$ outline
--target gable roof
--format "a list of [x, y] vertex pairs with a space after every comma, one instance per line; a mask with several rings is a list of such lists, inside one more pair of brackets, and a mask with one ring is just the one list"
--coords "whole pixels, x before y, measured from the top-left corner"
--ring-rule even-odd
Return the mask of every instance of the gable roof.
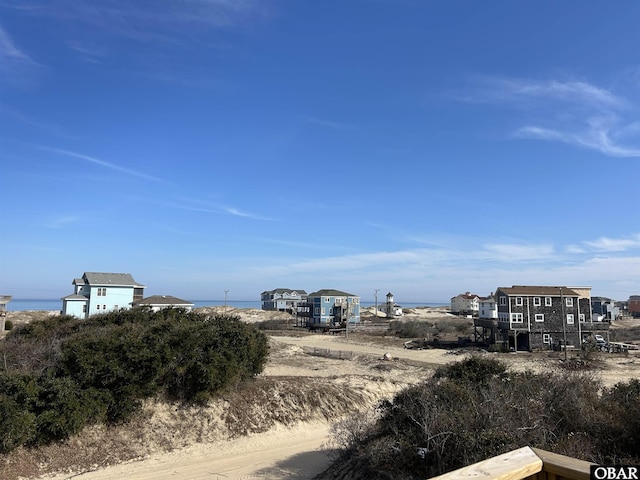
[[295, 292], [302, 295], [306, 295], [308, 293], [304, 290], [300, 289], [277, 288], [276, 289], [262, 292], [262, 294], [275, 293], [280, 293]]
[[132, 302], [133, 305], [172, 305], [189, 306], [193, 306], [194, 303], [172, 296], [168, 295], [155, 295], [139, 300]]
[[324, 296], [339, 297], [359, 297], [353, 294], [333, 289], [322, 289], [315, 292], [308, 294], [308, 297], [320, 297]]
[[69, 300], [78, 301], [83, 301], [88, 302], [88, 298], [82, 295], [78, 294], [71, 294], [61, 298], [61, 300], [66, 300], [71, 301]]
[[[85, 283], [95, 286], [122, 286], [145, 287], [134, 280], [131, 274], [127, 273], [113, 273], [91, 272], [84, 272], [81, 285]], [[77, 278], [74, 283], [78, 280]]]
[[497, 289], [510, 296], [516, 295], [529, 296], [580, 296], [575, 291], [565, 286], [528, 286], [517, 285], [510, 287], [501, 287]]
[[476, 294], [472, 294], [469, 292], [465, 292], [464, 294], [460, 294], [454, 297], [451, 298], [453, 299], [458, 298], [473, 299], [477, 298], [481, 298], [480, 296]]

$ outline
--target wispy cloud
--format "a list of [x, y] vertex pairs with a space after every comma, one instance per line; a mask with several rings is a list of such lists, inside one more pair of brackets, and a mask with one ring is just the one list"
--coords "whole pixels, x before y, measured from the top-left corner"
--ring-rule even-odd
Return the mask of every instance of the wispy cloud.
[[16, 46], [8, 33], [0, 25], [0, 77], [13, 82], [19, 81], [21, 76], [25, 74], [26, 70], [41, 66], [33, 60], [24, 52]]
[[55, 229], [60, 229], [70, 224], [75, 223], [80, 220], [78, 216], [72, 215], [66, 215], [64, 216], [60, 216], [49, 220], [46, 225], [48, 228]]
[[35, 148], [45, 151], [83, 160], [100, 166], [109, 169], [155, 182], [165, 182], [162, 179], [140, 172], [114, 164], [91, 156], [67, 150], [43, 146], [35, 146]]
[[561, 102], [566, 104], [587, 105], [594, 107], [621, 108], [629, 104], [627, 100], [601, 88], [583, 81], [559, 81], [555, 80], [539, 81], [524, 79], [497, 77], [478, 77], [479, 88], [472, 89], [470, 94], [465, 95], [467, 100], [488, 102], [498, 100], [508, 100], [514, 102], [525, 102], [529, 99], [548, 101]]
[[[199, 199], [188, 198], [175, 201], [151, 201], [153, 203], [167, 207], [183, 210], [220, 215], [221, 214], [256, 220], [267, 221], [275, 221], [278, 219], [241, 210], [241, 209], [231, 206]], [[149, 201], [147, 198], [145, 201]]]
[[161, 41], [181, 44], [181, 39], [190, 37], [199, 31], [228, 27], [241, 24], [249, 20], [266, 14], [264, 3], [257, 0], [192, 0], [179, 2], [175, 0], [140, 0], [133, 2], [122, 0], [50, 0], [45, 3], [33, 0], [4, 0], [3, 6], [22, 10], [33, 15], [40, 15], [64, 19], [109, 33], [141, 41]]
[[555, 80], [541, 81], [496, 77], [481, 77], [474, 88], [462, 97], [465, 101], [503, 104], [515, 109], [530, 118], [536, 118], [535, 122], [527, 121], [528, 124], [515, 128], [512, 133], [517, 138], [526, 138], [560, 142], [596, 151], [611, 157], [640, 157], [640, 123], [633, 117], [638, 113], [628, 99], [602, 87], [583, 81], [559, 81]]
[[76, 41], [68, 42], [68, 46], [77, 53], [84, 60], [90, 63], [99, 64], [103, 62], [107, 56], [106, 50], [102, 48], [95, 47], [91, 47], [85, 44]]
[[479, 254], [489, 259], [499, 260], [511, 263], [525, 261], [529, 262], [534, 261], [547, 261], [557, 255], [553, 246], [548, 244], [533, 245], [519, 244], [484, 244]]
[[310, 116], [303, 116], [302, 119], [308, 123], [309, 123], [336, 130], [354, 130], [354, 127], [346, 124], [333, 121]]
[[635, 249], [640, 249], [640, 234], [636, 234], [621, 238], [615, 238], [601, 237], [594, 241], [585, 241], [584, 244], [596, 250], [610, 252], [620, 252]]

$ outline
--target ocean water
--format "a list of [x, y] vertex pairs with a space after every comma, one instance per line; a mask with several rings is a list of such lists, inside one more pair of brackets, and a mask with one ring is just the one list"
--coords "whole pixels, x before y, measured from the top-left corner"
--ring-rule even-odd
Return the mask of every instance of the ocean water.
[[[41, 310], [52, 311], [60, 311], [62, 308], [62, 301], [59, 299], [14, 299], [7, 304], [7, 311], [14, 311]], [[227, 301], [226, 305], [238, 308], [261, 308], [261, 301]], [[224, 300], [193, 300], [195, 308], [207, 306], [221, 306], [225, 305]]]
[[[63, 302], [59, 299], [14, 299], [7, 304], [7, 311], [14, 311], [41, 310], [50, 311], [61, 311]], [[261, 309], [261, 301], [227, 301], [226, 305], [237, 308], [250, 308]], [[422, 306], [434, 307], [449, 306], [449, 304], [441, 303], [417, 302], [407, 302], [400, 305], [405, 308], [414, 308]], [[225, 300], [193, 300], [195, 308], [207, 306], [221, 306], [225, 305]], [[375, 302], [361, 302], [361, 307], [370, 307], [375, 305]], [[383, 302], [378, 302], [379, 306]]]

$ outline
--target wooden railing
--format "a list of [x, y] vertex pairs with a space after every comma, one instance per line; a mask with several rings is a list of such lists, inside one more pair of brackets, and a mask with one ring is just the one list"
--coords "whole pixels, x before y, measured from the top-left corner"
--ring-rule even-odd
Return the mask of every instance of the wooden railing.
[[485, 479], [500, 480], [589, 480], [591, 463], [573, 458], [534, 448], [524, 447], [433, 478], [440, 480]]

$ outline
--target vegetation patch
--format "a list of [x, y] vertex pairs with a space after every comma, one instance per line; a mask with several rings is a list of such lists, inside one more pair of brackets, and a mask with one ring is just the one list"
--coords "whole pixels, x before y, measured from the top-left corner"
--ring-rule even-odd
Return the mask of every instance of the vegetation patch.
[[334, 432], [334, 446], [339, 453], [337, 462], [320, 478], [385, 479], [405, 479], [428, 478], [528, 445], [597, 463], [620, 463], [637, 464], [640, 460], [640, 381], [633, 380], [605, 389], [590, 373], [571, 371], [555, 373], [512, 372], [500, 360], [471, 356], [463, 361], [439, 368], [428, 381], [401, 391], [390, 401], [382, 401], [375, 414], [345, 421]]
[[127, 421], [140, 407], [144, 399], [156, 396], [187, 403], [203, 403], [214, 395], [255, 376], [262, 371], [268, 355], [268, 339], [255, 328], [240, 321], [239, 317], [224, 315], [209, 316], [179, 309], [166, 309], [155, 313], [145, 307], [93, 316], [86, 321], [67, 316], [58, 316], [36, 321], [14, 328], [0, 345], [0, 353], [4, 361], [0, 368], [0, 453], [6, 453], [21, 445], [33, 446], [67, 438], [88, 425], [97, 424], [111, 425]]

